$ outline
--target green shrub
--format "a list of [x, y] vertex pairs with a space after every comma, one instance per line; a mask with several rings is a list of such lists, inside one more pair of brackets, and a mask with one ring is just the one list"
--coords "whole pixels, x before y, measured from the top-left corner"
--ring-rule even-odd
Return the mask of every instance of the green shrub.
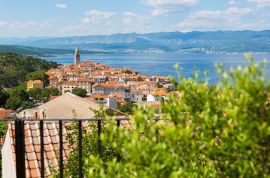
[[[102, 156], [88, 147], [97, 147], [96, 141], [86, 139], [94, 139], [94, 132], [89, 135], [85, 133], [84, 140], [84, 173], [86, 177], [172, 177], [266, 177], [270, 177], [270, 111], [268, 103], [268, 99], [266, 81], [264, 77], [264, 71], [265, 65], [254, 63], [252, 57], [248, 56], [248, 65], [244, 68], [239, 67], [228, 72], [223, 71], [221, 64], [218, 66], [217, 70], [220, 75], [220, 80], [216, 86], [209, 86], [207, 81], [203, 82], [199, 82], [196, 76], [192, 79], [185, 79], [179, 76], [179, 82], [173, 81], [177, 92], [172, 93], [166, 101], [162, 102], [162, 108], [160, 114], [164, 120], [157, 122], [153, 120], [155, 112], [150, 108], [137, 108], [133, 119], [134, 129], [120, 128], [116, 128], [114, 123], [103, 126], [107, 129], [101, 136], [104, 149], [108, 152], [103, 152], [107, 157]], [[74, 156], [70, 158], [74, 160]]]
[[76, 95], [81, 97], [85, 97], [87, 95], [87, 91], [85, 89], [79, 88], [74, 88], [76, 89], [72, 89], [72, 93]]

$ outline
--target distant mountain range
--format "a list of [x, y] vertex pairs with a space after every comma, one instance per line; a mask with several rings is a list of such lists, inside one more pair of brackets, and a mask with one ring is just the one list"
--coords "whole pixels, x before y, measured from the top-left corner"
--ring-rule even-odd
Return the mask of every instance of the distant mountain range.
[[[74, 49], [67, 49], [49, 48], [42, 48], [25, 46], [15, 45], [0, 45], [0, 52], [2, 53], [11, 52], [25, 55], [44, 56], [59, 54], [69, 54], [74, 53]], [[104, 53], [106, 52], [95, 51], [91, 51], [81, 50], [81, 53], [84, 54], [89, 54]]]
[[[147, 33], [147, 34], [130, 33], [124, 34], [102, 35], [79, 36], [71, 37], [60, 37], [52, 38], [48, 37], [40, 38], [26, 38], [22, 39], [16, 38], [8, 39], [0, 38], [0, 44], [18, 45], [29, 46], [38, 48], [57, 49], [65, 49], [64, 52], [68, 52], [76, 47], [78, 47], [85, 52], [98, 53], [141, 53], [163, 53], [167, 52], [178, 53], [221, 53], [244, 52], [270, 52], [270, 30], [263, 31], [225, 31], [203, 32], [187, 32], [189, 33], [173, 32]], [[58, 52], [57, 50], [51, 52]]]

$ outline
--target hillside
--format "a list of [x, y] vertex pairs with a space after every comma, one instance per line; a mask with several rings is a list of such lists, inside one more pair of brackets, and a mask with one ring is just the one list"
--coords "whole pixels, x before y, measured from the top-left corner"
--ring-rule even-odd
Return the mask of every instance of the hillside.
[[0, 87], [12, 87], [16, 86], [22, 82], [26, 81], [26, 76], [28, 73], [40, 70], [47, 70], [53, 68], [57, 68], [58, 64], [54, 62], [50, 62], [37, 58], [36, 58], [29, 56], [25, 56], [13, 53], [0, 53]]
[[43, 48], [31, 47], [15, 45], [0, 45], [0, 52], [12, 52], [25, 55], [35, 55], [40, 56], [50, 54], [59, 54], [71, 53], [75, 52], [72, 50], [54, 49]]
[[25, 45], [35, 47], [44, 48], [73, 49], [76, 47], [86, 51], [112, 52], [116, 53], [129, 52], [172, 52], [176, 53], [191, 52], [197, 52], [201, 53], [210, 52], [245, 52], [249, 51], [256, 52], [270, 52], [270, 30], [265, 31], [228, 31], [192, 32], [185, 33], [179, 32], [171, 32], [149, 33], [145, 34], [131, 33], [124, 34], [102, 35], [79, 36], [73, 37], [59, 37], [53, 38], [31, 39], [17, 39], [16, 43], [14, 41], [6, 39], [7, 40], [0, 39], [0, 43], [3, 43]]
[[[52, 48], [44, 48], [34, 47], [15, 45], [0, 45], [0, 52], [12, 52], [24, 55], [28, 55], [43, 56], [55, 54], [70, 54], [74, 53], [74, 49], [54, 49], [52, 45]], [[82, 50], [81, 53], [84, 54], [100, 53], [102, 52], [96, 51], [88, 51]]]

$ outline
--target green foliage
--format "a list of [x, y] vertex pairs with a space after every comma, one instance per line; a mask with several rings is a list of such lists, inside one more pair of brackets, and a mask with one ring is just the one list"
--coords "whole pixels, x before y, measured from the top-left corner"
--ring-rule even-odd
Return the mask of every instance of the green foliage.
[[7, 123], [3, 121], [0, 121], [0, 137], [4, 137], [6, 133], [7, 127]]
[[1, 89], [0, 90], [0, 108], [5, 106], [5, 104], [7, 100], [9, 97], [8, 93], [5, 91]]
[[119, 111], [126, 114], [133, 114], [134, 108], [135, 110], [137, 105], [133, 103], [129, 102], [127, 102], [123, 104], [118, 104], [117, 109]]
[[43, 89], [35, 88], [36, 89], [31, 89], [28, 91], [28, 95], [34, 100], [36, 100], [40, 102], [44, 102], [42, 103], [49, 101], [51, 95], [52, 96], [58, 96], [62, 93], [56, 88], [47, 88]]
[[123, 73], [128, 74], [133, 74], [135, 72], [130, 68], [125, 68], [124, 70], [123, 68]]
[[5, 107], [10, 109], [15, 110], [19, 108], [22, 104], [23, 102], [20, 98], [20, 97], [13, 96], [9, 98], [6, 103]]
[[0, 87], [14, 87], [23, 82], [26, 81], [26, 75], [30, 73], [35, 71], [46, 70], [57, 67], [57, 63], [54, 62], [50, 62], [36, 58], [29, 56], [24, 56], [13, 53], [0, 53]]
[[61, 95], [61, 91], [57, 88], [52, 87], [51, 88], [47, 88], [44, 90], [48, 92], [49, 94], [50, 92], [50, 96], [60, 96]]
[[27, 74], [26, 79], [29, 80], [42, 80], [44, 82], [45, 86], [49, 84], [49, 76], [44, 73], [46, 72], [42, 70], [38, 70], [40, 71], [37, 71]]
[[20, 88], [15, 88], [8, 91], [9, 95], [9, 97], [6, 102], [5, 107], [9, 109], [15, 110], [20, 109], [25, 109], [32, 108], [34, 106], [32, 102], [29, 100], [29, 96], [27, 92], [19, 87]]
[[81, 97], [85, 97], [87, 95], [87, 91], [85, 89], [79, 88], [74, 88], [73, 90], [72, 88], [72, 93], [76, 95]]
[[[117, 128], [114, 123], [107, 122], [103, 127], [104, 131], [101, 136], [103, 151], [101, 155], [96, 151], [97, 145], [96, 126], [91, 126], [94, 132], [84, 133], [84, 173], [86, 177], [154, 177], [195, 177], [270, 177], [270, 171], [270, 110], [268, 102], [268, 90], [265, 85], [264, 71], [265, 63], [256, 64], [251, 57], [247, 56], [249, 60], [245, 68], [237, 68], [228, 72], [223, 70], [220, 64], [217, 69], [220, 76], [220, 81], [215, 87], [209, 86], [207, 81], [199, 82], [195, 79], [186, 79], [179, 77], [179, 82], [173, 81], [177, 91], [170, 95], [167, 100], [163, 101], [160, 115], [164, 120], [157, 122], [153, 119], [156, 113], [153, 109], [145, 107], [139, 108], [135, 111], [133, 119], [134, 130], [126, 128]], [[73, 166], [77, 164], [75, 157], [70, 157], [74, 160], [66, 166]], [[67, 169], [67, 175], [76, 175], [76, 170], [70, 174], [73, 169]], [[74, 137], [73, 144], [77, 143]]]

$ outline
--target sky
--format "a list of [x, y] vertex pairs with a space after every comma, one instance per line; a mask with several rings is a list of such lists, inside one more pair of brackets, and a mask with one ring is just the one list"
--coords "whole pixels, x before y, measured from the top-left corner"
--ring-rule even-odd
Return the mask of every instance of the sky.
[[133, 32], [140, 33], [177, 31], [183, 32], [196, 31], [235, 30], [265, 30], [270, 29], [270, 0], [0, 0], [0, 37], [11, 37], [74, 36], [122, 33], [129, 33]]

